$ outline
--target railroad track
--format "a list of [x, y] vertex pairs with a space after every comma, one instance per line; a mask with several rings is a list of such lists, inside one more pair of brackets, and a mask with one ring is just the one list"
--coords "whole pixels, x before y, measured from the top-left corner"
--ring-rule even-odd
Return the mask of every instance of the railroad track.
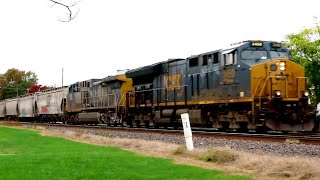
[[[274, 133], [270, 134], [246, 133], [228, 132], [209, 131], [207, 130], [193, 128], [192, 132], [194, 137], [216, 138], [232, 140], [238, 139], [241, 140], [251, 141], [274, 142], [296, 144], [303, 144], [320, 145], [320, 134], [278, 134]], [[102, 125], [98, 126], [78, 125], [55, 124], [45, 123], [16, 122], [6, 123], [0, 123], [5, 125], [26, 126], [32, 126], [55, 127], [74, 128], [83, 129], [104, 130], [123, 131], [141, 133], [151, 133], [168, 134], [180, 136], [183, 136], [183, 129], [166, 129], [140, 128], [118, 127], [108, 126]]]

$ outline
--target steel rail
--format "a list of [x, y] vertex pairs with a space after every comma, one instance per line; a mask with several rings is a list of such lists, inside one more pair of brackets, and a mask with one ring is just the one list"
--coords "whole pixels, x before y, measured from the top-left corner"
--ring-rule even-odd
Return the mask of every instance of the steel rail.
[[[320, 133], [300, 134], [276, 134], [274, 133], [270, 134], [248, 133], [226, 132], [213, 131], [206, 129], [194, 128], [192, 131], [194, 137], [216, 138], [230, 140], [236, 140], [234, 139], [241, 140], [251, 141], [272, 142], [284, 143], [295, 144], [301, 144], [320, 145]], [[175, 135], [179, 136], [183, 136], [183, 129], [162, 129], [146, 128], [128, 127], [112, 126], [100, 125], [96, 126], [84, 125], [73, 125], [61, 124], [39, 123], [19, 122], [11, 123], [12, 126], [33, 126], [54, 127], [58, 127], [73, 128], [84, 129], [103, 130], [124, 131], [142, 133], [154, 133]], [[1, 124], [10, 126], [10, 123], [5, 123], [4, 124], [2, 120]]]

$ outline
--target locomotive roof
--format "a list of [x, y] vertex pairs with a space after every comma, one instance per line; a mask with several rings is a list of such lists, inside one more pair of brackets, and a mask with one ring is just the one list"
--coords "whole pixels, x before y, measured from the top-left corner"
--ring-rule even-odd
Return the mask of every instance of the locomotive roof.
[[127, 71], [125, 74], [127, 78], [133, 78], [138, 76], [142, 76], [156, 73], [157, 72], [158, 72], [162, 64], [173, 62], [179, 61], [182, 60], [186, 60], [184, 59], [179, 58], [175, 58], [173, 59], [169, 59], [166, 61], [164, 61], [153, 64], [146, 66], [141, 67]]
[[108, 76], [104, 78], [100, 81], [100, 83], [107, 82], [105, 83], [110, 83], [116, 81], [124, 81], [120, 79], [118, 79], [118, 77], [116, 75], [114, 76]]
[[212, 53], [221, 52], [229, 50], [231, 50], [231, 51], [239, 47], [248, 42], [250, 41], [242, 41], [242, 42], [230, 44], [230, 45], [225, 47], [221, 49], [217, 49], [212, 51], [207, 52], [195, 55], [192, 55], [188, 57], [188, 59], [200, 56], [200, 55]]
[[262, 43], [271, 42], [275, 42], [277, 41], [272, 41], [256, 40], [245, 40], [247, 41], [243, 41], [236, 43], [231, 44], [221, 49], [216, 49], [218, 50], [211, 51], [204, 53], [203, 53], [196, 55], [192, 55], [187, 58], [190, 58], [197, 57], [197, 56], [205, 54], [213, 53], [217, 52], [221, 52], [223, 54], [230, 52], [239, 47], [250, 42], [264, 42]]
[[176, 58], [174, 59], [167, 59], [169, 60], [162, 62], [164, 63], [169, 62], [173, 62], [182, 60], [186, 60], [181, 58]]
[[230, 44], [230, 45], [225, 47], [219, 50], [221, 50], [222, 51], [231, 49], [235, 49], [247, 43], [249, 41], [242, 41], [242, 42]]
[[226, 50], [238, 48], [239, 47], [250, 42], [261, 42], [266, 43], [277, 42], [275, 41], [258, 40], [245, 40], [247, 41], [243, 41], [236, 43], [230, 44], [230, 45], [222, 49], [222, 50]]
[[150, 65], [137, 68], [136, 69], [132, 69], [126, 72], [125, 74], [127, 78], [131, 78], [139, 76], [146, 75], [154, 73], [155, 68], [159, 67], [163, 62], [164, 64], [164, 61], [160, 62]]
[[[159, 62], [154, 64], [133, 69], [130, 70], [125, 73], [126, 77], [131, 78], [152, 74], [156, 73], [160, 69], [161, 65], [169, 62], [173, 62], [183, 60], [185, 59], [182, 59], [177, 58], [175, 59], [169, 59], [166, 61]], [[192, 55], [188, 57], [188, 59], [191, 58], [199, 56], [205, 54], [214, 53], [219, 52], [223, 54], [228, 53], [241, 46], [249, 43], [250, 42], [276, 42], [274, 41], [253, 40], [245, 40], [247, 41], [242, 41], [238, 43], [234, 43], [221, 49], [219, 49], [212, 51], [195, 55]]]
[[102, 79], [87, 79], [89, 80], [79, 81], [74, 83], [69, 86], [76, 84], [79, 84], [80, 83], [89, 81], [94, 82], [100, 81]]

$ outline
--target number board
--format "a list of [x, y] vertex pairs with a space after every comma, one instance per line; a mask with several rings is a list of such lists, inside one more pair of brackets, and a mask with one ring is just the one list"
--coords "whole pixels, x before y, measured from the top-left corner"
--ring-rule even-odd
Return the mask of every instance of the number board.
[[281, 48], [281, 43], [273, 42], [272, 44], [271, 42], [271, 47], [276, 48]]
[[250, 46], [253, 47], [263, 47], [263, 42], [250, 42]]

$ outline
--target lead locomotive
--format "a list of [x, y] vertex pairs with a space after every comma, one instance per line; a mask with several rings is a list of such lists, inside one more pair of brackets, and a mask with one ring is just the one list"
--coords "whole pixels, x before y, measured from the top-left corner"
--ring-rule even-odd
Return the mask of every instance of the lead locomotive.
[[128, 110], [134, 117], [128, 120], [146, 124], [150, 123], [175, 126], [180, 124], [180, 114], [189, 113], [192, 126], [211, 127], [219, 129], [247, 129], [293, 131], [312, 131], [318, 127], [315, 117], [315, 110], [308, 103], [309, 92], [306, 87], [306, 79], [303, 67], [289, 60], [289, 53], [287, 48], [276, 42], [264, 41], [245, 41], [226, 48], [189, 57], [185, 59], [173, 59], [163, 62], [128, 71], [125, 76], [132, 78], [134, 90], [128, 93]]

